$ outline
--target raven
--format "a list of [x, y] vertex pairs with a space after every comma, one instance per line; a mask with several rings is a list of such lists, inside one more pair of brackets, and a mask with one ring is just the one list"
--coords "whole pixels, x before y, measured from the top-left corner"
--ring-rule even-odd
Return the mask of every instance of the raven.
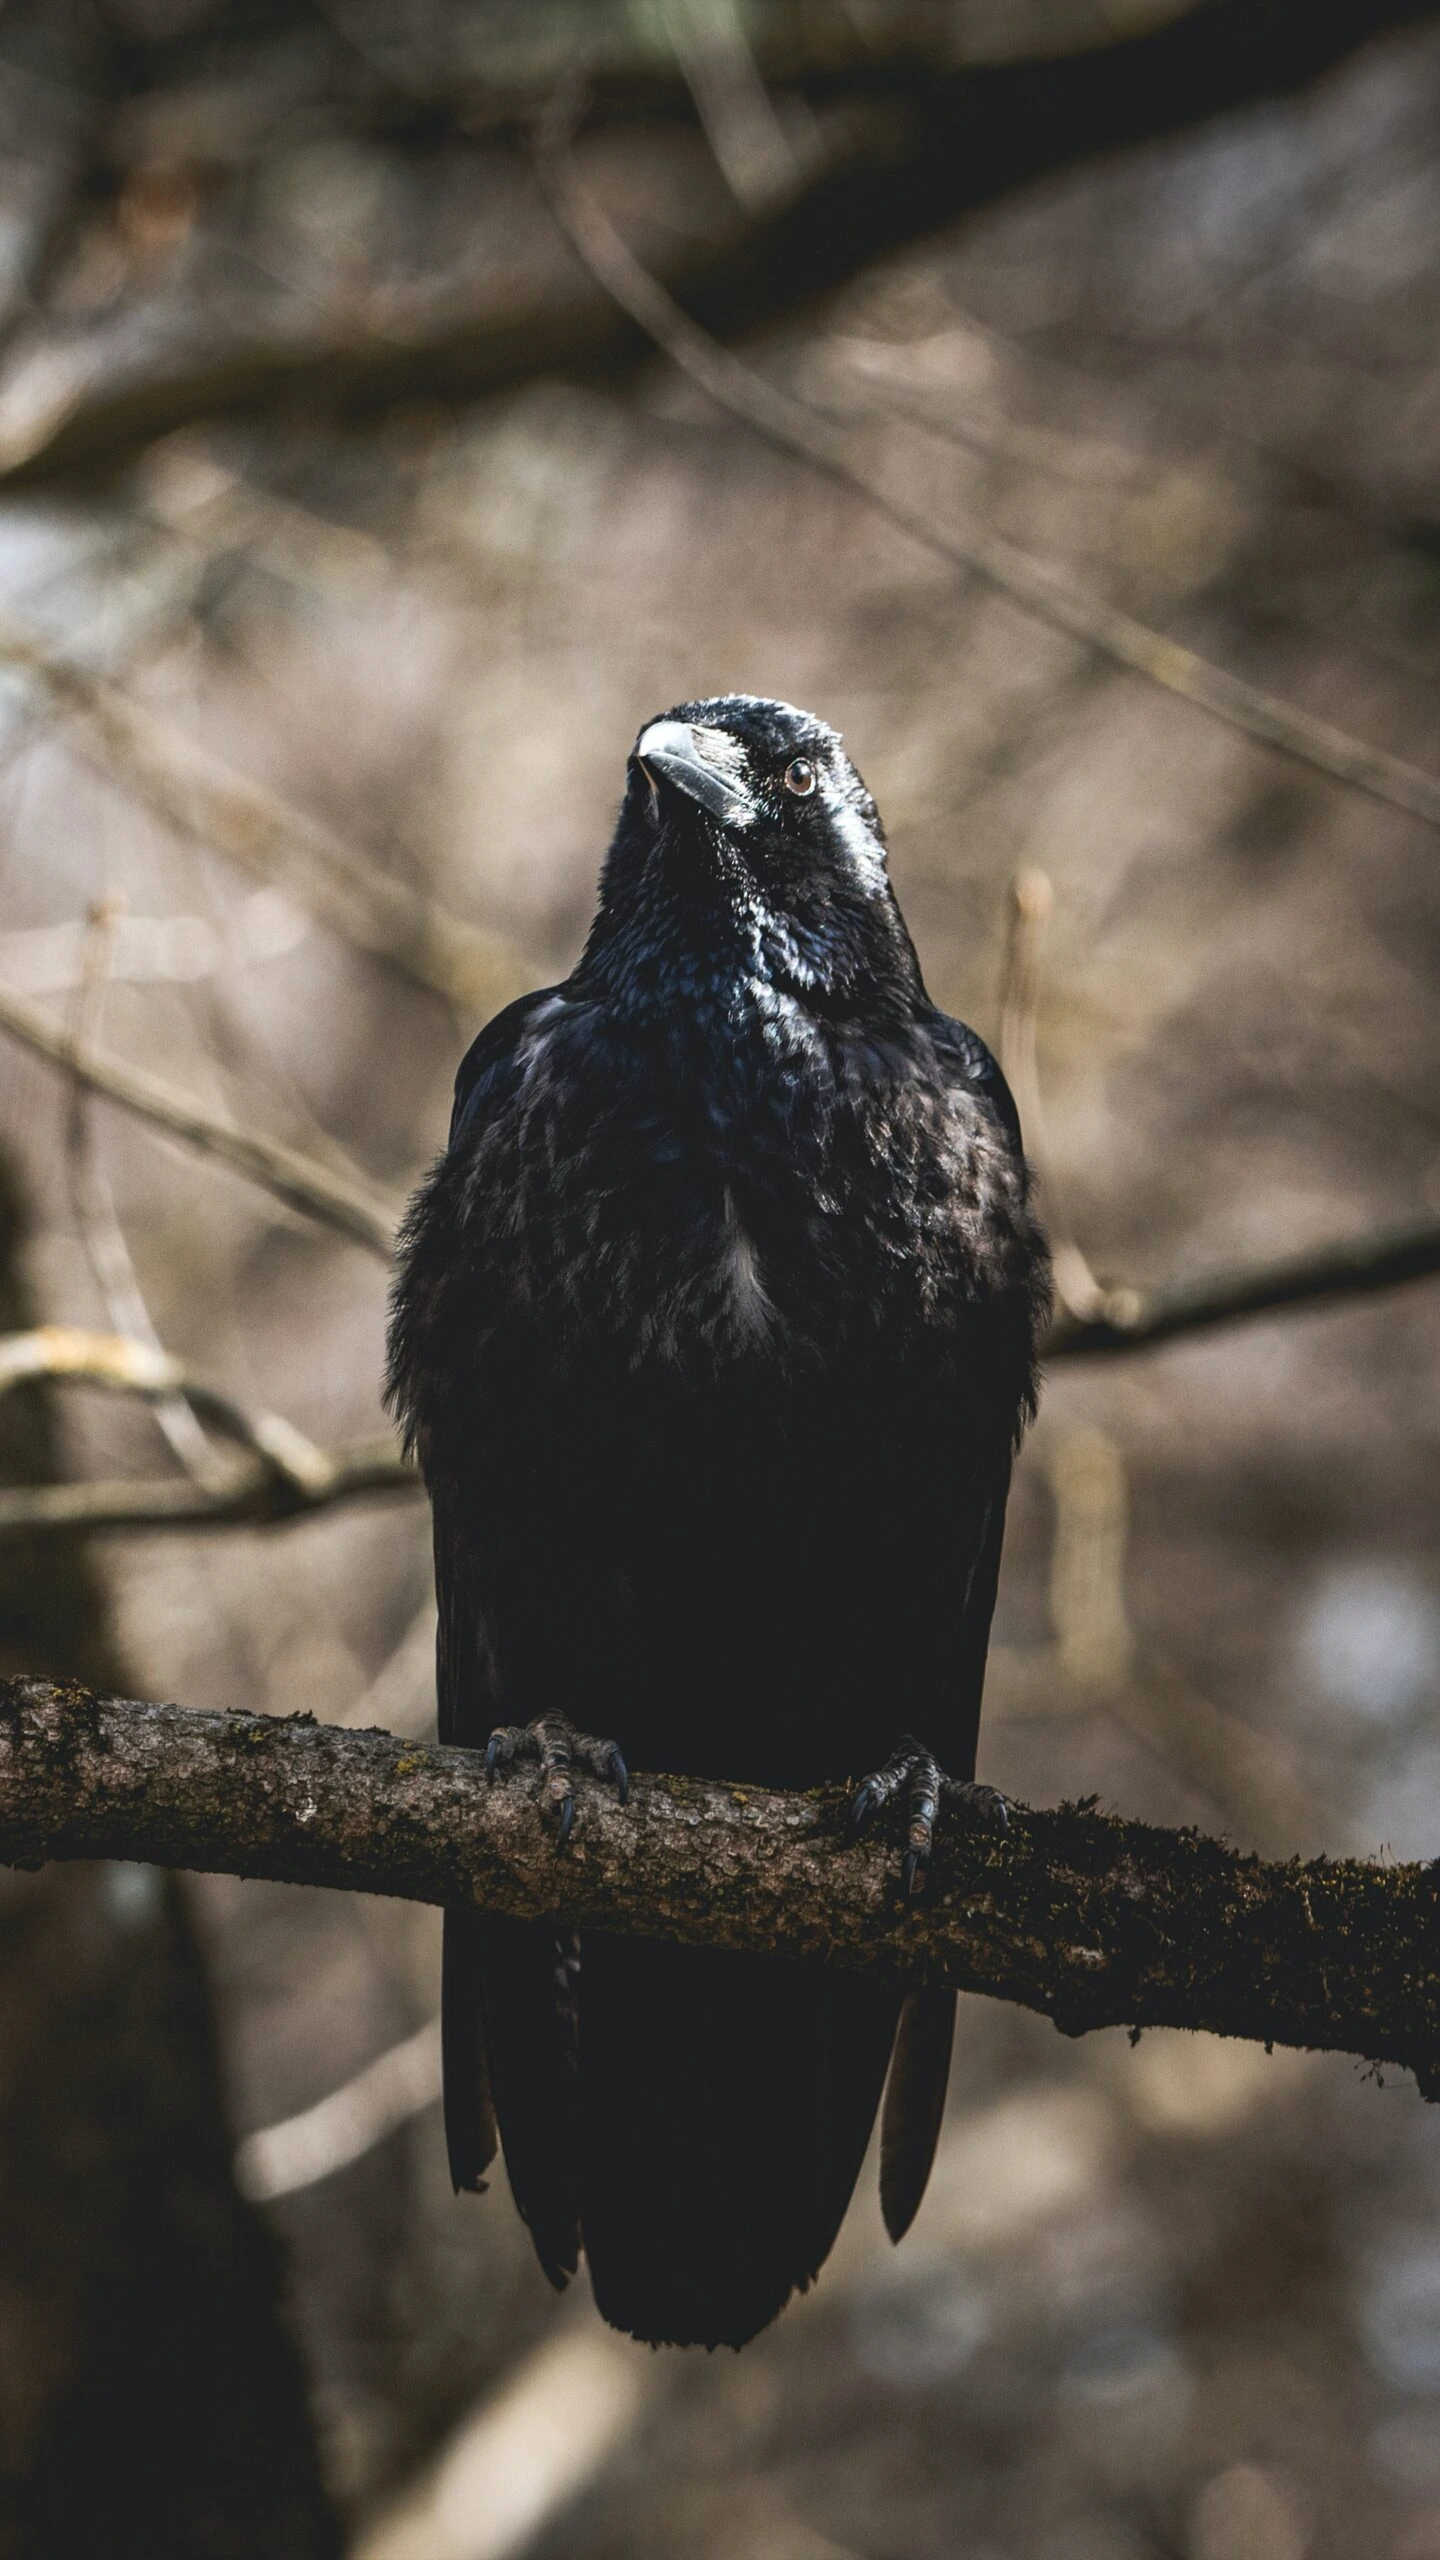
[[[983, 1042], [931, 1004], [890, 885], [878, 810], [831, 727], [780, 701], [729, 695], [683, 704], [639, 733], [584, 955], [565, 983], [515, 1002], [483, 1028], [459, 1069], [448, 1147], [408, 1211], [393, 1301], [387, 1392], [423, 1468], [433, 1508], [441, 1740], [486, 1749], [491, 1775], [532, 1760], [561, 1845], [575, 1817], [575, 1772], [627, 1791], [626, 1763], [786, 1787], [853, 1772], [857, 1823], [894, 1804], [907, 1823], [906, 1889], [921, 1885], [945, 1766], [970, 1782], [1012, 1457], [1035, 1402], [1035, 1348], [1049, 1305], [1048, 1264], [1009, 1090]], [[653, 2343], [744, 2344], [817, 2274], [845, 2213], [885, 2085], [880, 2186], [887, 2228], [899, 2239], [924, 2193], [943, 2106], [955, 2001], [825, 1969], [456, 1911], [444, 1923], [445, 2126], [455, 2188], [479, 2190], [498, 2146], [544, 2271], [561, 2287], [586, 2253], [598, 2308], [617, 2327]], [[893, 1746], [900, 1712], [926, 1739]]]

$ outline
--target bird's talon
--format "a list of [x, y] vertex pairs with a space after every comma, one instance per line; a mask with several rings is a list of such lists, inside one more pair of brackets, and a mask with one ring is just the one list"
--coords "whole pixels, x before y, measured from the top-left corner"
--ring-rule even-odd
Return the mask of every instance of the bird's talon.
[[507, 1770], [519, 1759], [536, 1753], [539, 1748], [529, 1727], [500, 1726], [493, 1730], [486, 1747], [485, 1766], [487, 1779], [493, 1779], [497, 1769]]
[[863, 1779], [850, 1805], [849, 1826], [852, 1837], [862, 1832], [876, 1812], [899, 1802], [906, 1815], [906, 1848], [901, 1871], [901, 1893], [908, 1902], [923, 1893], [929, 1870], [935, 1827], [944, 1807], [954, 1804], [974, 1823], [995, 1829], [1006, 1828], [1004, 1802], [993, 1789], [971, 1782], [948, 1781], [932, 1754], [912, 1736], [905, 1736], [884, 1767]]
[[876, 1797], [873, 1789], [867, 1781], [857, 1791], [852, 1801], [849, 1812], [849, 1826], [852, 1836], [858, 1836], [865, 1828], [875, 1808]]
[[616, 1743], [584, 1734], [566, 1716], [548, 1713], [523, 1726], [499, 1726], [492, 1732], [484, 1754], [487, 1779], [521, 1760], [539, 1762], [541, 1805], [556, 1818], [558, 1847], [564, 1848], [571, 1836], [577, 1814], [572, 1775], [576, 1765], [601, 1782], [612, 1783], [622, 1806], [628, 1801], [630, 1773]]
[[960, 1812], [969, 1827], [1004, 1834], [1011, 1828], [1010, 1813], [1006, 1799], [999, 1790], [979, 1782], [949, 1782], [946, 1791], [947, 1802]]

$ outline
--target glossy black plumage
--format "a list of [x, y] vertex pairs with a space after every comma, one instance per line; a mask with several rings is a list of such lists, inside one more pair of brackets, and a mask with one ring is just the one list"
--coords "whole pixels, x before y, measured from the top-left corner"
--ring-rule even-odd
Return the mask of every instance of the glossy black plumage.
[[[982, 1042], [931, 1007], [887, 881], [877, 813], [832, 731], [790, 707], [734, 696], [686, 706], [641, 733], [583, 960], [564, 985], [521, 1000], [485, 1028], [460, 1069], [449, 1148], [411, 1208], [394, 1302], [390, 1391], [423, 1464], [435, 1512], [441, 1738], [482, 1747], [493, 1727], [558, 1713], [618, 1743], [629, 1764], [798, 1786], [879, 1766], [908, 1727], [960, 1778], [971, 1775], [1012, 1452], [1030, 1405], [1047, 1273], [1009, 1094]], [[462, 1917], [446, 1922], [447, 2133], [456, 2185], [479, 2185], [500, 2135], [512, 2188], [551, 2279], [563, 2283], [584, 2248], [605, 2316], [644, 2338], [741, 2344], [819, 2269], [843, 2216], [880, 2098], [901, 2005], [897, 1992], [826, 1971]], [[919, 2203], [943, 2100], [951, 2006], [933, 1999], [909, 2007], [883, 2128], [885, 2217], [898, 2235]]]

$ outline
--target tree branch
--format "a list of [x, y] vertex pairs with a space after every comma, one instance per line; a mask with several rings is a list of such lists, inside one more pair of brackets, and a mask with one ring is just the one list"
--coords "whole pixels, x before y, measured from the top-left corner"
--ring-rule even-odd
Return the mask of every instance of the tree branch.
[[[315, 1450], [309, 1471], [278, 1467], [269, 1453], [258, 1454], [217, 1485], [146, 1479], [63, 1483], [0, 1492], [0, 1538], [50, 1533], [64, 1535], [109, 1531], [273, 1526], [375, 1494], [418, 1494], [421, 1480], [388, 1437], [337, 1450]], [[1100, 1291], [1100, 1311], [1083, 1319], [1061, 1311], [1042, 1350], [1046, 1363], [1071, 1357], [1137, 1352], [1180, 1336], [1284, 1308], [1368, 1294], [1440, 1272], [1440, 1221], [1374, 1231], [1264, 1265], [1143, 1291], [1118, 1286]], [[107, 1375], [64, 1361], [46, 1374], [92, 1377], [96, 1382], [149, 1395], [153, 1390], [128, 1376]], [[209, 1394], [218, 1418], [219, 1400], [167, 1362], [164, 1377], [183, 1382], [186, 1393]]]
[[[1144, 1291], [1118, 1285], [1102, 1290], [1102, 1309], [1083, 1321], [1062, 1314], [1045, 1345], [1046, 1359], [1141, 1349], [1180, 1333], [1320, 1299], [1369, 1293], [1440, 1271], [1440, 1219], [1374, 1229], [1264, 1264]], [[156, 1128], [388, 1261], [392, 1253], [396, 1213], [381, 1196], [293, 1149], [219, 1119], [162, 1080], [109, 1056], [74, 1048], [66, 1031], [42, 1010], [0, 984], [0, 1028], [83, 1084]]]
[[418, 1495], [422, 1482], [388, 1435], [321, 1453], [325, 1460], [324, 1480], [303, 1486], [260, 1460], [238, 1465], [221, 1486], [211, 1487], [176, 1478], [100, 1480], [49, 1484], [0, 1492], [0, 1538], [87, 1535], [103, 1532], [276, 1526], [363, 1498], [393, 1494]]
[[146, 1071], [76, 1044], [66, 1029], [11, 989], [0, 985], [0, 1028], [64, 1072], [75, 1083], [119, 1105], [146, 1124], [262, 1188], [294, 1210], [334, 1229], [389, 1262], [397, 1213], [379, 1194], [283, 1144], [219, 1119], [177, 1089]]
[[0, 619], [0, 663], [19, 670], [65, 718], [68, 741], [110, 772], [119, 773], [166, 825], [206, 843], [266, 882], [280, 882], [309, 911], [354, 944], [461, 1008], [487, 1014], [533, 986], [535, 973], [503, 940], [447, 912], [439, 902], [391, 875], [326, 825], [248, 776], [237, 772], [168, 722], [22, 625]]
[[1264, 745], [1329, 778], [1440, 828], [1440, 778], [1366, 743], [1245, 681], [1068, 580], [974, 516], [962, 527], [937, 526], [929, 514], [889, 490], [863, 461], [849, 431], [756, 373], [697, 324], [632, 252], [598, 200], [582, 181], [569, 146], [574, 102], [565, 94], [541, 123], [536, 142], [537, 165], [557, 219], [586, 265], [619, 306], [706, 396], [769, 443], [803, 461], [869, 504], [927, 550], [980, 577], [1022, 611]]
[[220, 1390], [190, 1375], [176, 1359], [146, 1341], [63, 1326], [46, 1326], [0, 1338], [0, 1395], [35, 1379], [84, 1381], [152, 1403], [183, 1394], [196, 1414], [240, 1445], [247, 1455], [238, 1466], [202, 1479], [142, 1479], [132, 1483], [67, 1483], [0, 1491], [0, 1536], [50, 1530], [271, 1524], [368, 1493], [419, 1490], [420, 1479], [389, 1436], [344, 1451], [323, 1450], [280, 1415], [248, 1413]]
[[[86, 324], [56, 313], [0, 373], [0, 471], [36, 479], [89, 464], [201, 417], [298, 401], [362, 412], [402, 398], [466, 396], [497, 382], [630, 354], [634, 341], [612, 301], [556, 251], [505, 136], [537, 109], [575, 58], [577, 28], [604, 109], [629, 112], [630, 126], [593, 137], [587, 148], [642, 203], [672, 286], [705, 295], [724, 326], [756, 318], [841, 280], [877, 252], [1061, 166], [1311, 82], [1385, 29], [1420, 18], [1424, 0], [1287, 0], [1257, 22], [1224, 0], [1130, 0], [1120, 14], [1094, 0], [1029, 0], [981, 9], [927, 6], [745, 11], [763, 79], [799, 89], [822, 138], [796, 199], [750, 216], [720, 184], [702, 135], [668, 120], [680, 97], [679, 66], [655, 40], [662, 10], [528, 11], [525, 45], [466, 46], [462, 68], [448, 39], [428, 69], [412, 17], [358, 129], [433, 151], [438, 133], [476, 137], [485, 159], [470, 229], [484, 246], [404, 284], [385, 257], [364, 296], [235, 295], [232, 230], [222, 230], [186, 293], [134, 293]], [[288, 146], [296, 115], [334, 127], [335, 96], [280, 83], [273, 127], [241, 87], [227, 119], [221, 50], [213, 94], [228, 167]], [[174, 154], [170, 85], [157, 79], [110, 134], [110, 150], [137, 169]]]
[[[417, 1493], [420, 1480], [387, 1436], [339, 1450], [313, 1450], [297, 1468], [280, 1464], [250, 1436], [248, 1459], [213, 1484], [147, 1478], [54, 1484], [0, 1491], [0, 1538], [148, 1530], [272, 1526], [374, 1494]], [[1440, 1271], [1440, 1220], [1376, 1230], [1260, 1266], [1142, 1291], [1121, 1286], [1099, 1290], [1096, 1310], [1082, 1317], [1062, 1308], [1044, 1348], [1046, 1359], [1143, 1350], [1175, 1336], [1292, 1305], [1369, 1293]], [[388, 1261], [393, 1247], [393, 1214], [383, 1199], [282, 1144], [232, 1128], [146, 1072], [76, 1048], [62, 1026], [0, 986], [0, 1027], [94, 1091]], [[148, 1396], [174, 1392], [182, 1373], [158, 1353], [165, 1381], [158, 1389], [123, 1359], [88, 1367], [72, 1346], [44, 1374], [90, 1377], [103, 1385]], [[45, 1328], [45, 1339], [95, 1342], [63, 1328]], [[248, 1440], [231, 1407], [232, 1436]]]
[[570, 1847], [558, 1853], [523, 1779], [488, 1786], [478, 1755], [292, 1718], [207, 1713], [114, 1699], [36, 1679], [0, 1682], [0, 1860], [19, 1865], [102, 1856], [359, 1891], [794, 1958], [886, 1978], [941, 1980], [1038, 2010], [1069, 2035], [1108, 2025], [1189, 2027], [1412, 2067], [1425, 2088], [1440, 2088], [1440, 1893], [1435, 1866], [1257, 1860], [1194, 1832], [1168, 1832], [1075, 1807], [1015, 1812], [1005, 1835], [971, 1829], [952, 1807], [923, 1903], [900, 1902], [896, 1845], [846, 1838], [846, 1789], [838, 1782], [802, 1796], [694, 1779], [638, 1777], [626, 1809], [589, 1786]]
[[1058, 1317], [1045, 1348], [1046, 1359], [1139, 1350], [1181, 1335], [1286, 1307], [1375, 1292], [1440, 1272], [1440, 1220], [1434, 1219], [1375, 1229], [1262, 1264], [1141, 1290], [1121, 1286], [1101, 1289], [1097, 1311], [1082, 1318], [1063, 1313]]
[[[72, 1213], [114, 1336], [133, 1337], [160, 1355], [162, 1345], [143, 1292], [95, 1138], [91, 1089], [71, 1070], [64, 1133], [65, 1154]], [[72, 1055], [97, 1043], [124, 901], [109, 894], [90, 906], [85, 926], [71, 1030]], [[214, 1479], [215, 1458], [195, 1411], [181, 1392], [157, 1394], [150, 1402], [155, 1424], [184, 1472], [202, 1485]]]

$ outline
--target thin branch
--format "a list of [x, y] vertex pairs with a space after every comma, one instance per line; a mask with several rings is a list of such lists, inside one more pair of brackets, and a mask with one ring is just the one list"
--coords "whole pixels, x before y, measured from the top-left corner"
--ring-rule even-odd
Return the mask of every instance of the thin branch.
[[202, 1482], [172, 1480], [67, 1484], [0, 1491], [0, 1535], [58, 1530], [263, 1524], [304, 1514], [365, 1493], [418, 1490], [420, 1480], [389, 1438], [334, 1452], [322, 1449], [280, 1415], [249, 1413], [221, 1390], [192, 1376], [178, 1360], [142, 1340], [56, 1325], [0, 1337], [0, 1395], [33, 1380], [82, 1381], [153, 1403], [183, 1394], [193, 1411], [245, 1450], [242, 1465]]
[[1072, 1807], [1038, 1813], [1016, 1808], [1005, 1834], [975, 1829], [952, 1807], [923, 1902], [900, 1900], [896, 1843], [847, 1838], [848, 1789], [838, 1782], [803, 1796], [699, 1779], [638, 1777], [627, 1809], [590, 1787], [569, 1848], [559, 1854], [528, 1783], [487, 1784], [479, 1755], [289, 1718], [214, 1713], [105, 1698], [77, 1685], [0, 1682], [0, 1859], [21, 1865], [101, 1856], [332, 1887], [816, 1962], [891, 1980], [940, 1980], [1034, 2008], [1072, 2035], [1110, 2024], [1179, 2026], [1406, 2065], [1431, 2082], [1440, 2053], [1436, 1868], [1351, 1861], [1267, 1864], [1196, 1833], [1165, 1831]]
[[[214, 1491], [189, 1484], [144, 1480], [73, 1483], [0, 1491], [0, 1539], [20, 1535], [271, 1525], [376, 1494], [419, 1493], [421, 1480], [386, 1437], [319, 1454], [324, 1466], [308, 1488], [282, 1481], [260, 1461]], [[1440, 1221], [1409, 1228], [1379, 1231], [1266, 1266], [1148, 1292], [1114, 1289], [1103, 1292], [1106, 1314], [1081, 1322], [1062, 1317], [1043, 1348], [1047, 1361], [1088, 1354], [1139, 1351], [1176, 1336], [1294, 1305], [1370, 1293], [1440, 1271]]]
[[[631, 2342], [603, 2326], [582, 2294], [560, 2315], [538, 2345], [511, 2367], [390, 2505], [360, 2528], [351, 2560], [434, 2560], [463, 2551], [466, 2560], [523, 2560], [542, 2546], [549, 2521], [573, 2504], [623, 2445], [667, 2384], [671, 2370], [658, 2355], [637, 2355]], [[817, 2539], [800, 2546], [823, 2559], [837, 2547]]]
[[1061, 1314], [1044, 1349], [1047, 1359], [1139, 1350], [1178, 1336], [1280, 1309], [1329, 1299], [1365, 1295], [1440, 1272], [1440, 1220], [1432, 1219], [1373, 1229], [1263, 1264], [1141, 1290], [1117, 1287], [1102, 1290], [1100, 1311], [1082, 1320]]
[[[1372, 1292], [1440, 1271], [1440, 1221], [1394, 1230], [1380, 1230], [1265, 1266], [1146, 1292], [1114, 1287], [1101, 1291], [1101, 1312], [1082, 1320], [1062, 1314], [1045, 1347], [1047, 1359], [1142, 1349], [1172, 1336], [1295, 1304]], [[125, 1480], [25, 1488], [0, 1494], [0, 1536], [280, 1523], [306, 1512], [383, 1492], [418, 1489], [418, 1481], [388, 1440], [327, 1453], [324, 1489], [312, 1488], [302, 1500], [257, 1465], [214, 1488]], [[395, 1215], [382, 1200], [286, 1147], [218, 1121], [145, 1071], [72, 1049], [67, 1034], [44, 1013], [0, 986], [0, 1027], [114, 1103], [389, 1261]]]
[[1433, 1274], [1440, 1269], [1440, 1220], [1430, 1219], [1338, 1240], [1271, 1263], [1143, 1291], [1121, 1285], [1107, 1287], [1098, 1280], [1072, 1232], [1053, 1170], [1036, 1050], [1041, 942], [1052, 909], [1052, 885], [1043, 873], [1027, 869], [1013, 882], [1000, 1010], [999, 1059], [1015, 1096], [1030, 1153], [1038, 1163], [1047, 1192], [1058, 1309], [1044, 1348], [1046, 1360], [1089, 1353], [1139, 1350], [1178, 1335], [1329, 1297], [1365, 1294]]
[[[1074, 160], [1309, 84], [1385, 28], [1414, 20], [1419, 0], [1335, 0], [1323, 10], [1286, 4], [1237, 45], [1231, 8], [1180, 0], [962, 8], [918, 0], [914, 7], [743, 10], [761, 76], [811, 95], [824, 149], [781, 225], [730, 218], [702, 136], [658, 119], [679, 101], [658, 33], [661, 7], [528, 10], [524, 46], [478, 46], [461, 67], [453, 43], [422, 61], [411, 12], [391, 71], [344, 120], [354, 130], [432, 149], [439, 133], [506, 136], [552, 89], [579, 41], [595, 65], [599, 103], [629, 120], [652, 226], [675, 284], [770, 308], [846, 275], [877, 240], [906, 239]], [[319, 297], [276, 285], [260, 306], [231, 294], [227, 250], [250, 257], [259, 245], [249, 224], [197, 236], [193, 290], [131, 295], [79, 327], [71, 320], [0, 373], [0, 469], [49, 476], [216, 413], [293, 403], [362, 413], [391, 401], [458, 394], [612, 355], [628, 341], [611, 302], [553, 252], [505, 144], [486, 150], [475, 201], [486, 254], [440, 263], [407, 285], [382, 254], [373, 292]], [[324, 65], [316, 88], [280, 83], [271, 113], [242, 88], [224, 157], [251, 168], [289, 145], [296, 114], [334, 124]], [[145, 111], [107, 139], [137, 169], [165, 143]], [[226, 72], [218, 57], [214, 98], [223, 125]], [[132, 106], [166, 111], [158, 88]], [[429, 13], [448, 30], [455, 11]]]
[[1013, 1094], [1025, 1136], [1026, 1151], [1038, 1168], [1042, 1182], [1056, 1296], [1062, 1316], [1087, 1320], [1103, 1304], [1103, 1293], [1075, 1237], [1049, 1145], [1038, 1066], [1037, 1037], [1042, 943], [1053, 905], [1052, 885], [1044, 872], [1027, 867], [1013, 879], [1000, 1012], [999, 1061]]
[[287, 1206], [331, 1228], [388, 1261], [391, 1252], [397, 1212], [380, 1196], [283, 1144], [218, 1119], [175, 1088], [142, 1069], [73, 1045], [64, 1027], [15, 992], [0, 985], [0, 1027], [81, 1084], [116, 1103], [152, 1127], [264, 1189]]
[[119, 773], [164, 823], [217, 849], [257, 877], [280, 884], [311, 912], [354, 944], [462, 1009], [488, 1014], [534, 984], [534, 971], [501, 939], [448, 913], [438, 902], [390, 874], [328, 827], [248, 776], [237, 773], [185, 734], [23, 626], [0, 620], [0, 659], [39, 686], [66, 719], [66, 738], [108, 771]]
[[802, 189], [810, 162], [817, 156], [818, 134], [813, 117], [807, 117], [808, 151], [785, 129], [770, 95], [737, 0], [661, 0], [661, 21], [712, 152], [733, 197], [745, 212], [757, 218], [773, 212]]
[[277, 1416], [248, 1414], [223, 1392], [190, 1376], [179, 1361], [148, 1338], [116, 1333], [98, 1333], [71, 1326], [53, 1325], [0, 1337], [0, 1395], [37, 1378], [86, 1382], [136, 1397], [153, 1406], [183, 1395], [194, 1412], [204, 1412], [221, 1431], [304, 1491], [318, 1489], [328, 1478], [328, 1460], [306, 1436]]
[[434, 1597], [429, 1593], [370, 1682], [334, 1719], [354, 1729], [376, 1724], [393, 1733], [421, 1735], [434, 1724], [437, 1615]]
[[1291, 1763], [1266, 1732], [1212, 1700], [1161, 1657], [1143, 1647], [1130, 1621], [1125, 1592], [1130, 1489], [1123, 1451], [1107, 1434], [1087, 1427], [1044, 1434], [1041, 1452], [1055, 1505], [1048, 1608], [1056, 1639], [1047, 1681], [1051, 1709], [1099, 1711], [1161, 1758], [1228, 1824], [1233, 1822], [1262, 1850], [1296, 1838], [1350, 1842], [1354, 1830], [1346, 1814]]
[[327, 1472], [324, 1483], [302, 1490], [259, 1461], [236, 1469], [224, 1488], [213, 1491], [181, 1480], [118, 1479], [56, 1484], [0, 1492], [0, 1537], [85, 1536], [103, 1533], [272, 1527], [376, 1495], [419, 1495], [421, 1481], [387, 1436], [326, 1452]]
[[[72, 1207], [89, 1264], [113, 1333], [138, 1338], [158, 1354], [163, 1348], [142, 1292], [107, 1175], [96, 1148], [90, 1089], [71, 1068], [65, 1124], [65, 1155]], [[93, 904], [87, 917], [71, 1033], [72, 1057], [96, 1044], [110, 975], [122, 904], [109, 896]], [[201, 1484], [213, 1480], [216, 1462], [195, 1412], [182, 1395], [161, 1395], [151, 1401], [155, 1424], [184, 1471]]]
[[254, 2202], [269, 2202], [321, 2182], [365, 2155], [438, 2099], [441, 2093], [440, 2025], [437, 2017], [384, 2051], [350, 2078], [304, 2110], [250, 2133], [237, 2145], [233, 2166], [240, 2191]]
[[1053, 569], [973, 517], [964, 527], [946, 528], [885, 488], [859, 458], [848, 432], [754, 372], [695, 323], [633, 253], [578, 175], [569, 147], [574, 102], [565, 94], [542, 122], [536, 138], [536, 164], [557, 218], [592, 274], [666, 355], [716, 403], [772, 444], [809, 464], [874, 507], [926, 549], [979, 576], [1027, 613], [1241, 732], [1328, 777], [1440, 828], [1440, 779], [1257, 688], [1090, 593], [1071, 586]]

